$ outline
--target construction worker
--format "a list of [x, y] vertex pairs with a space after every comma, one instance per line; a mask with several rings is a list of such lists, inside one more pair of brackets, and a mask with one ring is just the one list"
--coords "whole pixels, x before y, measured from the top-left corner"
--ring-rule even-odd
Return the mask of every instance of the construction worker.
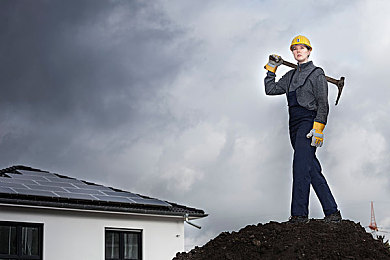
[[300, 35], [293, 38], [290, 48], [294, 57], [298, 64], [298, 68], [290, 70], [276, 82], [275, 80], [277, 67], [282, 64], [282, 60], [280, 56], [274, 54], [269, 57], [269, 60], [265, 67], [267, 74], [264, 80], [265, 86], [265, 91], [267, 95], [277, 95], [286, 94], [289, 108], [289, 126], [290, 140], [294, 151], [293, 162], [293, 181], [290, 223], [306, 223], [309, 221], [308, 216], [308, 212], [310, 185], [311, 184], [322, 206], [325, 222], [340, 222], [342, 218], [339, 210], [326, 180], [321, 171], [321, 166], [316, 156], [316, 149], [322, 146], [324, 138], [323, 131], [326, 124], [329, 110], [328, 97], [328, 87], [324, 72], [320, 67], [316, 67], [309, 59], [312, 48], [309, 39], [304, 36]]

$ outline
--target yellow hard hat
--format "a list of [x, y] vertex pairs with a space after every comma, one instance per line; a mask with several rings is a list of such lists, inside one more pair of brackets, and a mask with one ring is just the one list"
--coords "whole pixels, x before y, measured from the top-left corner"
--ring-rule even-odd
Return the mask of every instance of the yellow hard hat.
[[297, 36], [293, 39], [291, 44], [290, 47], [291, 52], [294, 49], [292, 49], [294, 45], [302, 44], [306, 45], [309, 49], [310, 50], [312, 49], [309, 39], [307, 37], [300, 35]]

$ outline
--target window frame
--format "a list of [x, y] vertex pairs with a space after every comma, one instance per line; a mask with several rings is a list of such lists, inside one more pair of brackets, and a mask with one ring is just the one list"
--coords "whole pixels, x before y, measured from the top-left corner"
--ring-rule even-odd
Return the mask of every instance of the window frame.
[[[104, 259], [107, 260], [134, 260], [132, 259], [125, 259], [124, 256], [124, 234], [136, 234], [138, 237], [139, 244], [138, 245], [138, 259], [133, 259], [136, 260], [142, 260], [143, 258], [143, 253], [142, 255], [143, 249], [143, 231], [140, 229], [132, 229], [112, 228], [107, 227], [105, 228], [104, 237], [104, 242], [105, 248]], [[107, 258], [106, 255], [107, 251], [106, 242], [106, 236], [107, 232], [114, 232], [119, 234], [119, 258]]]
[[[0, 221], [0, 226], [5, 226], [16, 227], [16, 255], [6, 254], [0, 254], [0, 259], [21, 260], [42, 260], [43, 258], [43, 230], [44, 224], [42, 223], [19, 222], [9, 221]], [[29, 227], [38, 228], [38, 255], [31, 256], [22, 254], [22, 228], [24, 228], [25, 227]]]

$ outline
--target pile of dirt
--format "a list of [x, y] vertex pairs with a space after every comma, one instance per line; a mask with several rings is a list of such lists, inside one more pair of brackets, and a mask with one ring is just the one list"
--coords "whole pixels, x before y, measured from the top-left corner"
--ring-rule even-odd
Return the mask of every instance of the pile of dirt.
[[296, 224], [272, 222], [266, 224], [250, 225], [242, 229], [238, 232], [224, 232], [217, 236], [202, 247], [196, 247], [188, 253], [178, 253], [173, 260], [216, 260], [220, 259], [233, 260], [274, 259], [390, 259], [390, 250], [386, 247], [382, 241], [373, 238], [371, 234], [367, 233], [361, 225], [348, 220], [344, 220], [340, 223], [326, 223], [320, 220], [311, 219], [309, 223], [303, 224]]

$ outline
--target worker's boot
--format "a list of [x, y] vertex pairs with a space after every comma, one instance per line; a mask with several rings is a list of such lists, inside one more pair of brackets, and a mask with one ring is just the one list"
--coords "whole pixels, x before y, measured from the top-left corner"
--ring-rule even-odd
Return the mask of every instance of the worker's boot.
[[309, 221], [308, 217], [306, 216], [291, 216], [289, 219], [288, 223], [294, 224], [303, 223], [308, 223]]
[[342, 218], [341, 214], [339, 210], [336, 211], [336, 212], [327, 216], [325, 216], [323, 220], [327, 223], [337, 223], [341, 222]]

